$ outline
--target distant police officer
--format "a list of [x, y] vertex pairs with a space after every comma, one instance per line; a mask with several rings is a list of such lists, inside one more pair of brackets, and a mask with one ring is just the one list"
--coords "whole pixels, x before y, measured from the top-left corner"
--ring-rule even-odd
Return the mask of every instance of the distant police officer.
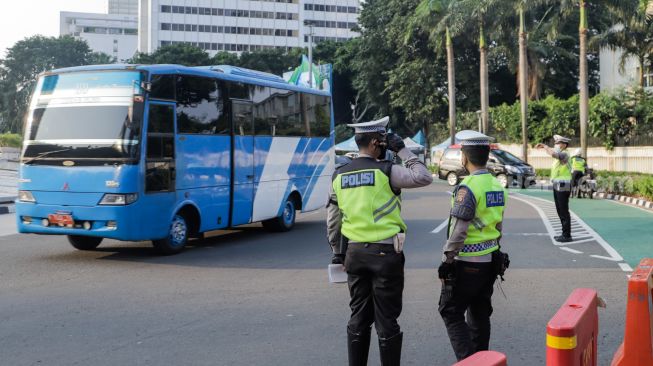
[[554, 159], [551, 170], [551, 180], [553, 187], [555, 206], [562, 225], [562, 234], [553, 238], [559, 242], [570, 242], [573, 240], [571, 234], [571, 220], [569, 210], [569, 201], [571, 194], [571, 183], [572, 179], [570, 159], [566, 150], [571, 139], [558, 135], [554, 135], [554, 139], [555, 147], [553, 148], [540, 143], [536, 145], [536, 148], [543, 148]]
[[491, 298], [496, 277], [503, 274], [503, 269], [498, 268], [506, 265], [505, 255], [499, 251], [499, 240], [502, 234], [502, 220], [507, 197], [507, 193], [499, 181], [485, 168], [489, 157], [491, 138], [479, 132], [466, 130], [458, 133], [456, 137], [461, 140], [462, 150], [462, 162], [469, 174], [460, 184], [453, 194], [449, 222], [448, 239], [443, 249], [443, 261], [438, 270], [438, 274], [443, 284], [439, 305], [439, 311], [444, 321], [455, 355], [459, 361], [479, 351], [488, 350], [490, 337], [490, 318], [492, 311]]
[[[379, 341], [381, 365], [400, 365], [402, 334], [397, 321], [402, 309], [402, 296], [404, 284], [404, 257], [402, 250], [406, 226], [400, 215], [401, 204], [400, 189], [428, 186], [432, 181], [432, 176], [424, 164], [406, 148], [402, 139], [394, 134], [386, 134], [386, 127], [390, 118], [386, 117], [377, 121], [348, 125], [355, 128], [355, 140], [361, 154], [350, 163], [341, 167], [334, 173], [327, 212], [327, 228], [328, 238], [334, 254], [332, 263], [343, 263], [348, 275], [351, 315], [347, 328], [349, 366], [367, 365], [371, 328], [374, 322]], [[404, 167], [382, 160], [386, 155], [386, 149], [396, 152], [404, 163]], [[341, 252], [340, 239], [342, 234], [348, 241], [346, 253]]]
[[570, 160], [572, 172], [572, 193], [576, 193], [576, 195], [579, 199], [581, 196], [581, 192], [580, 185], [582, 178], [585, 174], [587, 165], [586, 161], [583, 157], [581, 148], [577, 148], [574, 152]]

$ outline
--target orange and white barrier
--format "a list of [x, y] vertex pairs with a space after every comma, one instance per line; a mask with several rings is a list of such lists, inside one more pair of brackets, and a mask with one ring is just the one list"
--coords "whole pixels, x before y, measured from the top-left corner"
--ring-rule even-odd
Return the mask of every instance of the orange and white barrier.
[[507, 360], [505, 355], [499, 352], [493, 351], [480, 351], [469, 357], [453, 365], [454, 366], [507, 366]]
[[558, 311], [550, 320], [547, 325], [546, 346], [546, 366], [597, 366], [598, 308], [599, 303], [597, 292], [592, 289], [581, 288], [573, 291], [566, 301]]
[[628, 291], [625, 330], [624, 341], [615, 354], [611, 364], [613, 366], [649, 366], [653, 365], [653, 258], [646, 258], [641, 261], [639, 265], [632, 274], [628, 282]]

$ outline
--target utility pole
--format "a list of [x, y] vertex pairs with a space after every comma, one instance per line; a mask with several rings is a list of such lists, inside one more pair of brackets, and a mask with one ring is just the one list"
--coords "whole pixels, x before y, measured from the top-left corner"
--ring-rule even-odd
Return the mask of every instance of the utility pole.
[[309, 56], [308, 54], [309, 64], [309, 87], [313, 88], [313, 62], [312, 57], [313, 37], [314, 34], [313, 31], [314, 22], [310, 20], [304, 20], [304, 25], [308, 26], [309, 28], [309, 45], [308, 50]]

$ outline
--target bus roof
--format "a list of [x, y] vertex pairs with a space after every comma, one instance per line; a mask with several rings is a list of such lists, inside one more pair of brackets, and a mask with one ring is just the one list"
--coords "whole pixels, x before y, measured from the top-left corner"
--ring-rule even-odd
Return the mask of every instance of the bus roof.
[[57, 69], [48, 72], [45, 74], [54, 74], [80, 72], [95, 71], [126, 70], [139, 70], [146, 71], [152, 74], [180, 74], [211, 77], [230, 81], [243, 82], [259, 85], [322, 95], [331, 96], [330, 91], [326, 90], [319, 90], [290, 84], [281, 77], [273, 74], [244, 68], [227, 65], [217, 65], [190, 67], [173, 64], [142, 65], [120, 64], [107, 64], [105, 65], [97, 65], [81, 66]]

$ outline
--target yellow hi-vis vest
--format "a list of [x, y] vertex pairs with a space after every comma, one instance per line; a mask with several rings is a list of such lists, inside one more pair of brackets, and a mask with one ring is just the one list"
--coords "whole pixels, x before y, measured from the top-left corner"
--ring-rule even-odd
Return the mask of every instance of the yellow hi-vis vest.
[[394, 192], [390, 184], [390, 172], [392, 168], [392, 162], [379, 162], [371, 158], [362, 157], [355, 159], [350, 163], [341, 167], [335, 172], [332, 184], [342, 216], [341, 233], [352, 242], [372, 243], [391, 238], [400, 232], [405, 232], [407, 227], [400, 215], [401, 203], [400, 192]]
[[[466, 238], [463, 249], [459, 252], [458, 256], [462, 257], [467, 256], [482, 256], [493, 252], [499, 249], [499, 244], [497, 239], [501, 236], [501, 232], [497, 229], [497, 225], [502, 222], [504, 209], [507, 198], [507, 192], [496, 178], [487, 172], [482, 174], [472, 175], [465, 178], [459, 186], [466, 186], [474, 196], [476, 201], [476, 207], [475, 216], [468, 229]], [[452, 199], [452, 206], [453, 206], [456, 195], [455, 193]]]
[[553, 182], [560, 181], [571, 181], [572, 177], [571, 172], [571, 167], [569, 161], [565, 164], [561, 163], [559, 159], [555, 159], [552, 165], [551, 172], [551, 179]]
[[585, 172], [585, 159], [579, 156], [575, 156], [571, 158], [572, 171], [578, 171], [584, 174]]

